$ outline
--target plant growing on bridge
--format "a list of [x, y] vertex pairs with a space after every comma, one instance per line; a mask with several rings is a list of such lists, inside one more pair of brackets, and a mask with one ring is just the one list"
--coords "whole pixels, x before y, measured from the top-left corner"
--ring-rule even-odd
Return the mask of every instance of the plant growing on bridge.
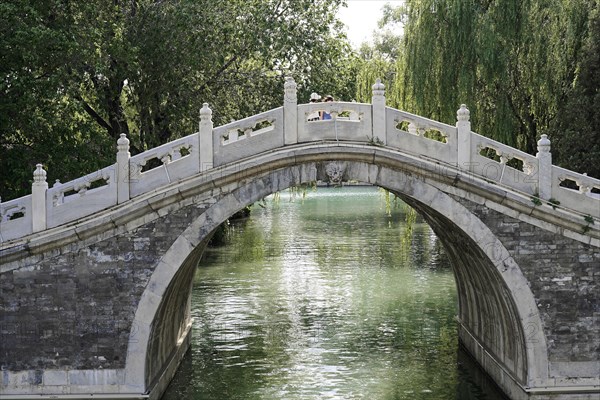
[[548, 201], [548, 204], [552, 206], [553, 209], [556, 209], [559, 204], [560, 206], [560, 201], [559, 201], [554, 198], [550, 198]]
[[592, 216], [590, 215], [587, 215], [583, 217], [586, 223], [586, 225], [582, 228], [584, 234], [588, 232], [590, 230], [590, 226], [594, 224], [594, 220]]
[[368, 143], [368, 145], [381, 147], [382, 145], [383, 147], [384, 143], [379, 137], [375, 136], [368, 137], [367, 135]]
[[537, 192], [536, 191], [530, 199], [534, 206], [538, 206], [542, 205], [542, 202], [539, 196], [539, 193]]

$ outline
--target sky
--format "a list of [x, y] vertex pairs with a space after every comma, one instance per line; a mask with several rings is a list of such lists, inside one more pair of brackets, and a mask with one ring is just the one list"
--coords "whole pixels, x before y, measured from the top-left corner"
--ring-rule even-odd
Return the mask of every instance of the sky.
[[400, 5], [404, 0], [389, 0], [385, 1], [371, 0], [347, 0], [348, 7], [341, 7], [338, 16], [347, 26], [347, 34], [350, 41], [354, 47], [358, 48], [363, 41], [371, 41], [373, 32], [377, 27], [377, 22], [382, 16], [382, 8], [387, 3], [394, 5]]

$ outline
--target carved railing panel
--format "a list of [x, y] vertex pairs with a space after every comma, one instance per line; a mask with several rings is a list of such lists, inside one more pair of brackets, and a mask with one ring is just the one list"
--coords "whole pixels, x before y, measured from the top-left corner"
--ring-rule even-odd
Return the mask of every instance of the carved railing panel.
[[552, 193], [553, 201], [563, 207], [576, 210], [584, 214], [589, 215], [595, 218], [600, 218], [600, 180], [556, 166], [552, 166]]
[[28, 195], [23, 197], [12, 200], [6, 202], [0, 203], [0, 241], [6, 241], [18, 238], [32, 233], [32, 196]]
[[538, 192], [538, 176], [539, 166], [538, 159], [534, 156], [475, 133], [471, 133], [472, 137], [471, 146], [471, 166], [460, 166], [469, 170], [473, 173], [491, 182], [504, 185], [526, 193], [532, 195]]
[[131, 198], [168, 184], [199, 173], [199, 154], [198, 133], [184, 137], [139, 154], [130, 158], [130, 192]]
[[[338, 140], [368, 142], [372, 137], [372, 108], [370, 104], [346, 102], [327, 102], [323, 103], [318, 103], [302, 104], [298, 106], [298, 143], [325, 140]], [[331, 119], [320, 119], [323, 112], [329, 115]]]
[[457, 161], [457, 139], [456, 127], [388, 107], [386, 113], [387, 145], [404, 152], [438, 160], [446, 163], [455, 165]]
[[214, 155], [213, 162], [215, 167], [232, 162], [270, 150], [282, 147], [284, 142], [283, 107], [275, 109], [218, 127], [213, 130], [213, 143]]
[[47, 229], [91, 215], [99, 211], [117, 204], [116, 165], [113, 165], [66, 183], [56, 182], [53, 187], [48, 189], [46, 196]]

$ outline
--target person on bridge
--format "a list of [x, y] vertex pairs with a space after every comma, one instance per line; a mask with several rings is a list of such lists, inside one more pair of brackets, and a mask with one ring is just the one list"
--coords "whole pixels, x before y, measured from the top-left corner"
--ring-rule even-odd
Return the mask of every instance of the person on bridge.
[[[324, 111], [322, 111], [321, 114], [321, 119], [324, 120], [328, 120], [332, 119], [331, 114]], [[329, 95], [328, 95], [324, 98], [324, 102], [333, 102], [334, 100], [333, 96]]]
[[[319, 111], [315, 111], [308, 114], [307, 119], [309, 122], [312, 121], [316, 121], [320, 120], [320, 115]], [[322, 97], [315, 92], [312, 92], [310, 96], [310, 103], [318, 103], [321, 98]]]

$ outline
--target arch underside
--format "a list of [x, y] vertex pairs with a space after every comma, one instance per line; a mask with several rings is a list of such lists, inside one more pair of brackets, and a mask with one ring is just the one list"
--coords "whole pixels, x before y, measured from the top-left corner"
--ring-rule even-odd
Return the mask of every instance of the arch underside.
[[[429, 224], [444, 245], [453, 267], [459, 298], [460, 337], [472, 353], [485, 352], [493, 361], [494, 366], [483, 365], [485, 370], [500, 369], [504, 379], [511, 380], [523, 389], [533, 377], [544, 376], [544, 371], [532, 371], [532, 357], [538, 357], [537, 365], [547, 366], [544, 338], [539, 336], [539, 346], [533, 349], [526, 345], [524, 325], [527, 321], [539, 321], [539, 315], [525, 315], [524, 306], [515, 300], [515, 293], [521, 291], [520, 298], [528, 298], [529, 303], [534, 304], [531, 292], [521, 293], [527, 286], [525, 279], [507, 251], [482, 222], [457, 201], [432, 184], [399, 169], [357, 161], [343, 161], [343, 179], [367, 182], [391, 191], [419, 212]], [[190, 320], [189, 303], [193, 274], [206, 242], [215, 228], [238, 210], [271, 194], [299, 184], [327, 178], [326, 162], [309, 162], [285, 166], [276, 170], [245, 178], [243, 183], [231, 192], [223, 196], [203, 214], [192, 222], [179, 239], [185, 241], [184, 252], [181, 245], [176, 245], [163, 257], [171, 260], [161, 273], [159, 263], [149, 285], [155, 285], [153, 291], [161, 299], [141, 300], [135, 320], [148, 326], [142, 327], [138, 349], [145, 350], [144, 365], [135, 365], [127, 361], [126, 373], [131, 381], [150, 389], [176, 346]], [[513, 265], [510, 277], [500, 270], [502, 265]], [[152, 322], [144, 322], [138, 315], [154, 315]], [[474, 357], [483, 364], [481, 357]]]
[[485, 351], [492, 353], [505, 369], [512, 372], [520, 384], [525, 385], [527, 380], [525, 336], [514, 300], [506, 284], [489, 258], [478, 245], [463, 231], [458, 228], [449, 218], [409, 197], [398, 193], [400, 198], [420, 213], [431, 227], [443, 245], [451, 262], [457, 288], [459, 303], [460, 338], [464, 343], [472, 336], [485, 346]]

